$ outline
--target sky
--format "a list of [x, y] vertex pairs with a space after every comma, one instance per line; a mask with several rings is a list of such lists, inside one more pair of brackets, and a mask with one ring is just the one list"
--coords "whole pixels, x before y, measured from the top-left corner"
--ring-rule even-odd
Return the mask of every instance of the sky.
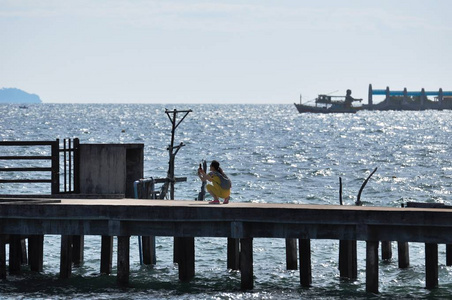
[[452, 0], [381, 0], [369, 1], [339, 0], [218, 1], [170, 0], [164, 1], [118, 0], [0, 0], [0, 88], [18, 88], [37, 95], [46, 103], [214, 103], [218, 104], [253, 103], [298, 103], [301, 95], [304, 102], [309, 102], [319, 94], [343, 95], [350, 88], [355, 98], [363, 98], [367, 104], [369, 83], [376, 89], [417, 90], [452, 90]]

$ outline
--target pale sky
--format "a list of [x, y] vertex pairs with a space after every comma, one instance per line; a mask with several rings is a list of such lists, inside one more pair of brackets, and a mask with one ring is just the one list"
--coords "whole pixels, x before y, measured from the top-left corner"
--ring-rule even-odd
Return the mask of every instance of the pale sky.
[[452, 0], [364, 1], [341, 0], [253, 1], [188, 1], [176, 0], [160, 1], [120, 0], [0, 0], [0, 88], [14, 87], [39, 95], [45, 103], [243, 103], [291, 103], [299, 101], [300, 93], [307, 102], [322, 93], [345, 95], [346, 89], [352, 89], [354, 97], [367, 99], [369, 82], [379, 90], [388, 86], [393, 90], [419, 90], [423, 87], [427, 90], [452, 90]]

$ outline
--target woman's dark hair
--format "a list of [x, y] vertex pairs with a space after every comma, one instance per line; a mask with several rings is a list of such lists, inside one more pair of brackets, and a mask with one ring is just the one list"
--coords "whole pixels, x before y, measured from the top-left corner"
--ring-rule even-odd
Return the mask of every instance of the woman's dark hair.
[[218, 161], [214, 160], [211, 162], [211, 166], [218, 172], [222, 174], [224, 174], [222, 169], [220, 167], [220, 163]]

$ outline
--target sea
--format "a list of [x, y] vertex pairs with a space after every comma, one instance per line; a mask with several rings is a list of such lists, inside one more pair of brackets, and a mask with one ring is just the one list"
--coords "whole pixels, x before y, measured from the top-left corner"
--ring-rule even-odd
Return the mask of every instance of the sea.
[[[202, 184], [196, 174], [199, 162], [217, 160], [232, 182], [231, 202], [319, 204], [339, 205], [339, 177], [343, 185], [343, 205], [354, 205], [360, 188], [372, 171], [378, 168], [362, 191], [361, 200], [365, 206], [399, 207], [410, 201], [452, 204], [452, 111], [361, 111], [355, 114], [299, 114], [293, 104], [266, 105], [226, 104], [55, 104], [43, 103], [22, 108], [13, 104], [0, 104], [0, 141], [34, 141], [79, 138], [81, 143], [144, 143], [144, 177], [166, 177], [169, 156], [167, 148], [171, 141], [171, 122], [164, 110], [192, 110], [176, 129], [175, 145], [184, 144], [176, 156], [175, 176], [187, 178], [187, 182], [176, 183], [175, 198], [179, 200], [195, 200]], [[6, 280], [0, 281], [0, 299], [373, 299], [427, 299], [452, 298], [452, 267], [446, 266], [445, 245], [439, 245], [439, 288], [431, 290], [425, 289], [424, 243], [410, 243], [410, 268], [398, 269], [396, 244], [393, 242], [393, 258], [379, 262], [379, 294], [370, 294], [365, 292], [365, 243], [358, 240], [358, 280], [340, 279], [338, 268], [338, 240], [312, 240], [312, 287], [300, 287], [299, 270], [286, 270], [284, 239], [256, 238], [253, 243], [254, 267], [254, 290], [244, 291], [240, 290], [240, 272], [228, 270], [226, 266], [226, 238], [195, 238], [195, 278], [189, 283], [178, 282], [178, 267], [173, 262], [173, 237], [157, 237], [157, 264], [152, 266], [140, 266], [137, 237], [131, 237], [130, 270], [130, 286], [122, 287], [116, 286], [116, 262], [114, 258], [112, 275], [100, 275], [100, 236], [85, 236], [85, 259], [81, 266], [74, 267], [71, 278], [59, 280], [60, 236], [46, 235], [44, 242], [44, 265], [42, 273], [33, 273], [24, 265], [20, 276], [8, 275]], [[50, 191], [48, 184], [0, 184], [0, 194], [44, 194]], [[2, 168], [12, 162], [0, 161]], [[3, 147], [0, 155], [10, 151]], [[184, 113], [178, 113], [178, 122]], [[0, 172], [0, 177], [9, 176]]]

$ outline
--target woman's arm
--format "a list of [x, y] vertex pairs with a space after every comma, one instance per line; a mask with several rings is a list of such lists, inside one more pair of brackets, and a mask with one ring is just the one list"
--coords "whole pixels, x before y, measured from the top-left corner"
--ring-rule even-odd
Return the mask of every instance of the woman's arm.
[[204, 172], [202, 169], [198, 169], [198, 175], [201, 180], [204, 181], [209, 180], [207, 181], [212, 181], [212, 177]]

